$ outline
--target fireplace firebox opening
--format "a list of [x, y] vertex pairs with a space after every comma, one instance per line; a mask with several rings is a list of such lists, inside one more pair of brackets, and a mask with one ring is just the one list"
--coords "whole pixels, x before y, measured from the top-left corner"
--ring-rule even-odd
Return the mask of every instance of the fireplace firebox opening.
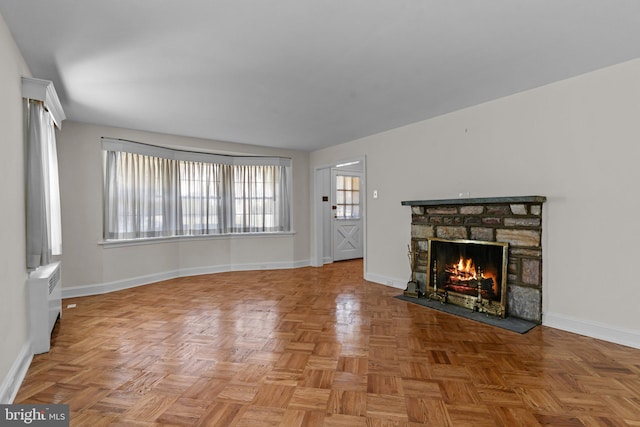
[[469, 309], [494, 315], [504, 318], [506, 314], [506, 298], [508, 243], [471, 240], [450, 240], [431, 237], [428, 241], [428, 259], [426, 279], [426, 297], [445, 303], [449, 303], [469, 308]]

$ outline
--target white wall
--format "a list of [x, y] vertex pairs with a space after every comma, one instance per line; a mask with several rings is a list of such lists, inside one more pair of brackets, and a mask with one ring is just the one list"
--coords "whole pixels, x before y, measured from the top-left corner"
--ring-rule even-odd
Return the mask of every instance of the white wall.
[[[291, 267], [309, 264], [309, 154], [305, 152], [275, 149], [99, 126], [66, 121], [58, 137], [58, 149], [62, 206], [63, 248], [63, 296], [90, 294], [92, 289], [101, 291], [159, 280], [169, 277], [241, 269]], [[180, 240], [133, 246], [105, 246], [98, 243], [102, 240], [102, 175], [100, 137], [127, 139], [157, 145], [230, 154], [281, 156], [292, 158], [293, 182], [293, 235], [269, 237], [242, 237]]]
[[[410, 238], [410, 208], [401, 206], [403, 200], [455, 198], [463, 191], [473, 197], [542, 195], [549, 199], [543, 207], [544, 246], [543, 259], [543, 308], [545, 324], [633, 346], [640, 347], [639, 285], [630, 273], [640, 256], [637, 240], [640, 235], [640, 192], [637, 187], [640, 182], [640, 126], [640, 60], [635, 60], [532, 90], [312, 153], [311, 168], [341, 159], [367, 156], [367, 245], [366, 278], [404, 288], [410, 271], [406, 257], [406, 247]], [[375, 201], [371, 196], [372, 190], [378, 190], [379, 198]]]
[[0, 198], [2, 205], [0, 212], [0, 231], [4, 244], [0, 245], [0, 326], [0, 403], [7, 403], [13, 396], [21, 365], [29, 355], [26, 282], [27, 274], [26, 266], [24, 154], [23, 109], [21, 90], [21, 76], [31, 76], [29, 71], [1, 15], [0, 16], [0, 137], [2, 152], [0, 156]]

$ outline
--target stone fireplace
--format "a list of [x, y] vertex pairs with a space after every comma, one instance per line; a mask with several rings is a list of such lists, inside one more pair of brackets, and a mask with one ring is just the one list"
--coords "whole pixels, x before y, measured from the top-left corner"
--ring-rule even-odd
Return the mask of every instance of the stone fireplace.
[[[435, 200], [403, 201], [402, 205], [411, 206], [412, 211], [411, 234], [411, 248], [418, 253], [415, 263], [415, 278], [421, 295], [444, 299], [443, 292], [447, 291], [447, 300], [453, 303], [500, 316], [510, 316], [541, 323], [542, 314], [542, 206], [546, 198], [541, 196], [469, 198]], [[506, 258], [501, 266], [495, 266], [497, 254], [504, 252]], [[489, 254], [478, 254], [492, 247]], [[454, 246], [440, 248], [445, 243]], [[467, 248], [461, 248], [467, 242]], [[437, 289], [438, 294], [432, 294]]]

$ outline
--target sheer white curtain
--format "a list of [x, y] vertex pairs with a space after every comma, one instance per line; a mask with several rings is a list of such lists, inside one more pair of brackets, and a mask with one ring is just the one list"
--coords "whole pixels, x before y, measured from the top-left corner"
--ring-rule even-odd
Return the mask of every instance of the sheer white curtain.
[[178, 203], [179, 193], [177, 161], [169, 159], [126, 152], [104, 151], [105, 185], [104, 235], [106, 239], [125, 239], [173, 236], [179, 231], [178, 217], [180, 212]]
[[29, 100], [27, 106], [28, 123], [27, 134], [27, 219], [27, 268], [34, 269], [51, 262], [52, 255], [60, 255], [62, 250], [60, 200], [56, 143], [53, 118], [45, 108], [41, 101]]
[[[287, 159], [269, 158], [242, 158], [180, 151], [117, 140], [103, 140], [104, 182], [104, 239], [117, 240], [186, 235], [204, 235], [255, 232], [275, 232], [290, 231], [290, 206], [289, 183], [290, 163]], [[232, 164], [236, 161], [246, 163], [242, 165]], [[258, 162], [271, 163], [265, 165]]]
[[269, 232], [288, 231], [290, 227], [288, 184], [285, 166], [273, 165], [258, 166], [254, 165], [235, 165], [230, 167], [233, 174], [229, 205], [231, 209], [232, 227], [231, 232]]
[[225, 232], [227, 225], [224, 213], [224, 181], [222, 165], [203, 162], [179, 161], [182, 229], [180, 234], [189, 235], [219, 234]]

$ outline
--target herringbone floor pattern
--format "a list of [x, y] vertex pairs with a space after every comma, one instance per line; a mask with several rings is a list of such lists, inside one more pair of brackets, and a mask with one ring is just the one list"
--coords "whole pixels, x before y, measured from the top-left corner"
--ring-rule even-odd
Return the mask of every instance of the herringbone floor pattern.
[[228, 273], [177, 279], [104, 295], [65, 300], [63, 305], [77, 304], [76, 308], [64, 310], [62, 322], [55, 327], [52, 351], [35, 357], [15, 403], [69, 403], [72, 426], [413, 426], [640, 426], [640, 351], [540, 326], [523, 336], [394, 299], [401, 291], [362, 280], [362, 261], [348, 261], [316, 268], [275, 271]]

